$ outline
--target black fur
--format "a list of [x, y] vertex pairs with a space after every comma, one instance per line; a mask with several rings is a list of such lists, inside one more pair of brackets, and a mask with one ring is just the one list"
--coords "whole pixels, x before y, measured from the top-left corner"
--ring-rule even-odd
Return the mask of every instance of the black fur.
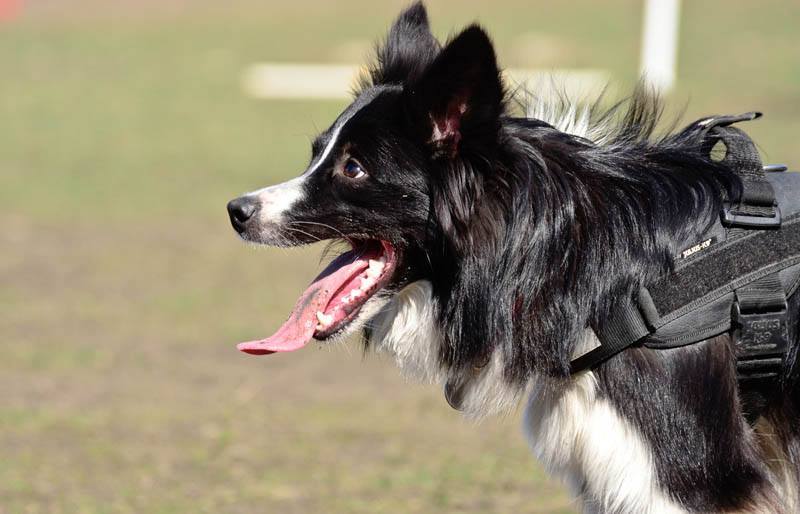
[[[659, 137], [653, 135], [662, 107], [641, 88], [630, 100], [594, 116], [604, 128], [602, 144], [565, 133], [539, 120], [512, 116], [490, 39], [479, 26], [470, 26], [442, 47], [430, 33], [424, 7], [417, 3], [399, 16], [354, 104], [315, 142], [312, 160], [318, 166], [305, 183], [303, 200], [292, 208], [281, 235], [293, 245], [320, 239], [382, 239], [397, 246], [400, 264], [389, 288], [394, 291], [421, 277], [432, 282], [444, 341], [439, 351], [441, 365], [457, 376], [484, 365], [492, 352], [502, 352], [506, 380], [512, 387], [524, 385], [534, 374], [551, 376], [555, 384], [568, 380], [570, 359], [586, 329], [603, 323], [617, 302], [671, 269], [675, 255], [719, 215], [722, 199], [738, 197], [742, 184], [725, 162], [710, 158], [697, 131], [687, 129]], [[744, 417], [729, 339], [725, 337], [674, 350], [631, 349], [609, 360], [597, 370], [601, 393], [641, 432], [653, 451], [659, 483], [673, 499], [692, 511], [729, 510], [778, 501], [769, 487], [770, 478], [761, 445]], [[781, 449], [795, 464], [800, 453], [797, 388], [789, 380], [786, 396], [770, 406], [766, 416], [776, 429]], [[337, 171], [348, 158], [356, 158], [370, 174], [364, 181], [347, 181]], [[336, 145], [323, 162], [318, 162], [338, 127]]]
[[438, 54], [441, 48], [439, 43], [430, 31], [426, 10], [421, 3], [417, 3], [402, 13], [394, 23], [383, 45], [378, 47], [376, 63], [370, 70], [371, 83], [366, 81], [360, 85], [365, 88], [371, 85], [394, 84], [401, 84], [418, 79]]

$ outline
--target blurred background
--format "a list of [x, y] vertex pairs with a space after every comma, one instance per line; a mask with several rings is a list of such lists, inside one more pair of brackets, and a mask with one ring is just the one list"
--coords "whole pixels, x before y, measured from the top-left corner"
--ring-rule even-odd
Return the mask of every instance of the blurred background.
[[[256, 99], [243, 88], [243, 75], [258, 62], [359, 64], [406, 1], [106, 0], [0, 0], [0, 513], [320, 513], [574, 513], [564, 488], [547, 478], [528, 451], [519, 429], [519, 413], [473, 424], [449, 409], [437, 387], [405, 383], [390, 362], [363, 354], [357, 344], [328, 348], [317, 345], [296, 353], [257, 359], [236, 352], [234, 342], [267, 335], [284, 320], [300, 291], [320, 269], [320, 246], [299, 250], [255, 250], [238, 241], [228, 223], [224, 204], [236, 195], [298, 174], [308, 161], [310, 137], [330, 123], [347, 100]], [[747, 125], [769, 162], [800, 164], [800, 3], [793, 0], [709, 0], [682, 4], [676, 82], [668, 98], [675, 113], [686, 108], [685, 121], [708, 114], [763, 110], [765, 118]], [[639, 73], [644, 1], [429, 0], [428, 5], [435, 34], [444, 37], [477, 18], [494, 37], [503, 67], [602, 70], [619, 93], [630, 88]]]

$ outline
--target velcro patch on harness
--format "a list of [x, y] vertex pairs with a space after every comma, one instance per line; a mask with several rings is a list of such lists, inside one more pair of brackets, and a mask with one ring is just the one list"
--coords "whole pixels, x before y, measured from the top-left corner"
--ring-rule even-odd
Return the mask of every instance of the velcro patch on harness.
[[678, 272], [666, 276], [647, 288], [659, 317], [659, 326], [669, 322], [696, 308], [757, 279], [800, 262], [800, 217], [785, 221], [781, 230], [759, 231], [728, 241], [713, 248], [702, 258], [679, 267]]

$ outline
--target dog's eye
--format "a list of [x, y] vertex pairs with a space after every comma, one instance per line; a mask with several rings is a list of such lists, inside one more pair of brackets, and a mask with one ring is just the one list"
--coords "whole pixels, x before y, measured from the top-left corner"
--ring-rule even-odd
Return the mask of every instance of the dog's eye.
[[358, 162], [352, 159], [348, 159], [345, 163], [342, 170], [342, 174], [346, 177], [350, 179], [357, 179], [365, 177], [367, 174], [362, 167]]

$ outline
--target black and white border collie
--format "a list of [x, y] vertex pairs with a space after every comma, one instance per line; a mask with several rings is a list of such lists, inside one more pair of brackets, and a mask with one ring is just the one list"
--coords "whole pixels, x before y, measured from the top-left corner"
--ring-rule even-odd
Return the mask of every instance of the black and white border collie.
[[479, 26], [470, 26], [442, 46], [430, 31], [424, 7], [418, 3], [400, 14], [377, 53], [377, 60], [352, 103], [314, 143], [310, 166], [298, 178], [239, 197], [227, 205], [233, 226], [245, 241], [275, 246], [295, 246], [322, 240], [343, 241], [352, 248], [335, 259], [302, 295], [286, 323], [271, 338], [239, 344], [242, 351], [257, 354], [297, 350], [314, 339], [329, 343], [360, 331], [367, 347], [393, 354], [399, 367], [408, 374], [443, 385], [448, 403], [474, 417], [508, 409], [525, 400], [524, 426], [533, 451], [549, 471], [565, 480], [588, 513], [798, 512], [798, 467], [800, 448], [797, 390], [791, 390], [752, 425], [743, 414], [736, 383], [733, 353], [727, 335], [671, 351], [632, 347], [592, 370], [570, 375], [570, 360], [598, 343], [590, 327], [608, 315], [611, 301], [670, 270], [680, 243], [719, 214], [722, 199], [741, 186], [732, 171], [710, 158], [685, 131], [654, 138], [660, 106], [643, 93], [606, 111], [535, 99], [522, 117], [511, 115], [514, 98], [503, 85], [490, 38]]

